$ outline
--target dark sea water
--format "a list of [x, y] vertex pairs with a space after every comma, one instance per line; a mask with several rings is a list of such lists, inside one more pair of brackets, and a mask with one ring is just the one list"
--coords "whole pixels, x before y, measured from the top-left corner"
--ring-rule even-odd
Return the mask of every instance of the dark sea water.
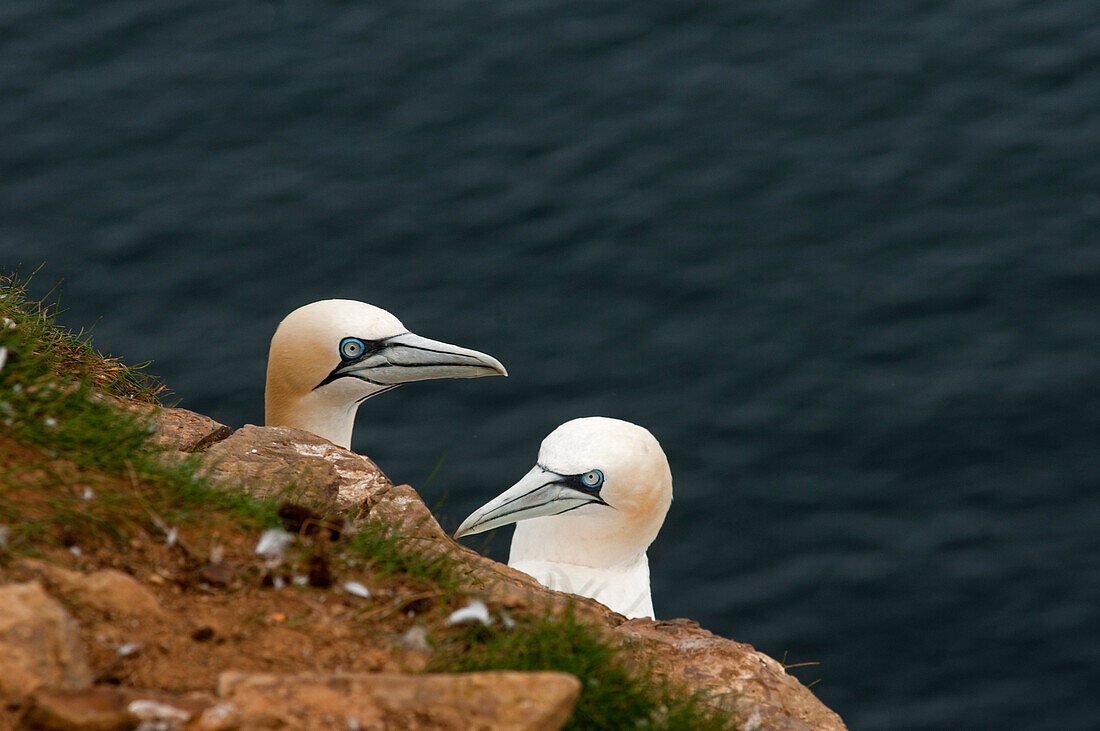
[[[0, 6], [0, 266], [42, 267], [31, 290], [43, 296], [59, 279], [66, 326], [92, 326], [96, 345], [166, 378], [183, 405], [233, 425], [260, 422], [267, 341], [284, 313], [315, 298], [354, 297], [389, 308], [417, 333], [494, 353], [512, 377], [414, 384], [363, 405], [354, 444], [396, 479], [416, 485], [449, 528], [528, 470], [542, 438], [559, 423], [580, 415], [612, 415], [646, 425], [662, 442], [674, 471], [676, 500], [650, 556], [658, 616], [685, 616], [792, 663], [820, 662], [794, 672], [856, 729], [1100, 729], [1100, 4], [1094, 1], [668, 2], [169, 0], [5, 0]], [[492, 555], [506, 557], [509, 528], [494, 536]]]

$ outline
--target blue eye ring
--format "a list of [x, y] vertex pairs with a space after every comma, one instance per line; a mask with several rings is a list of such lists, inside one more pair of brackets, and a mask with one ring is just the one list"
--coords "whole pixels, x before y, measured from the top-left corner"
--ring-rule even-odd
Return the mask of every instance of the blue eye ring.
[[340, 344], [340, 352], [342, 357], [349, 360], [357, 358], [365, 352], [366, 347], [363, 341], [357, 338], [351, 337], [347, 337], [342, 340]]
[[597, 469], [593, 469], [585, 473], [580, 476], [581, 481], [586, 487], [593, 488], [599, 487], [604, 482], [604, 476], [601, 470]]

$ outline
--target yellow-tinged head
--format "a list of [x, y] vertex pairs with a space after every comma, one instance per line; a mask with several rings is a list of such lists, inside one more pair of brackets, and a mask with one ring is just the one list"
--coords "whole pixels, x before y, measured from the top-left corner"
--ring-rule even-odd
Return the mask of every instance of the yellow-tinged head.
[[310, 431], [349, 449], [356, 410], [365, 399], [407, 382], [443, 378], [470, 378], [491, 375], [508, 375], [499, 361], [482, 353], [411, 334], [397, 318], [383, 309], [359, 301], [333, 299], [314, 302], [292, 311], [279, 325], [270, 344], [265, 397], [267, 425], [292, 426]]

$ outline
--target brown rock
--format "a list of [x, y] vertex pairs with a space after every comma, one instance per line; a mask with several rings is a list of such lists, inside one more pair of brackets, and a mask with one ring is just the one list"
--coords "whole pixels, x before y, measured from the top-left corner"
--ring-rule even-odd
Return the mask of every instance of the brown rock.
[[163, 706], [174, 711], [171, 715], [177, 715], [181, 712], [195, 719], [209, 708], [217, 703], [217, 698], [213, 693], [206, 691], [194, 691], [183, 693], [174, 693], [162, 690], [130, 688], [123, 687], [118, 689], [124, 694], [128, 711], [133, 715], [140, 717], [146, 714], [139, 708], [134, 705], [135, 701]]
[[357, 511], [376, 494], [392, 487], [392, 483], [369, 459], [337, 446], [309, 432], [285, 427], [260, 427], [249, 424], [210, 448], [204, 461], [210, 468], [210, 475], [217, 481], [229, 487], [239, 486], [258, 497], [277, 497], [316, 506]]
[[78, 691], [39, 691], [33, 697], [24, 719], [24, 724], [35, 728], [72, 731], [112, 731], [135, 728], [139, 721], [127, 712], [127, 695], [115, 688], [92, 688]]
[[236, 705], [232, 703], [219, 703], [204, 710], [195, 722], [194, 727], [206, 731], [235, 731], [241, 727], [241, 715]]
[[235, 584], [237, 580], [237, 574], [233, 567], [220, 563], [211, 563], [207, 562], [198, 571], [198, 576], [199, 580], [215, 586], [230, 586]]
[[580, 692], [580, 682], [569, 674], [545, 672], [491, 672], [413, 675], [389, 673], [365, 674], [339, 674], [309, 673], [294, 675], [275, 675], [226, 672], [219, 677], [218, 694], [236, 707], [241, 727], [277, 727], [303, 729], [347, 729], [352, 722], [364, 729], [433, 729], [542, 730], [559, 729], [568, 720]]
[[0, 656], [3, 666], [0, 676], [0, 698], [18, 702], [39, 688], [80, 689], [91, 684], [91, 676], [75, 622], [58, 602], [48, 595], [38, 582], [0, 586]]
[[459, 547], [448, 537], [415, 490], [406, 484], [389, 487], [373, 493], [370, 500], [368, 518], [384, 523], [401, 535], [441, 544], [439, 548], [451, 549]]
[[166, 451], [194, 452], [204, 450], [212, 444], [228, 437], [233, 432], [230, 428], [206, 416], [183, 409], [160, 407], [154, 404], [108, 395], [101, 395], [118, 409], [134, 414], [140, 419], [149, 420], [153, 428], [152, 442]]
[[636, 619], [625, 622], [613, 631], [631, 643], [651, 663], [656, 674], [692, 689], [706, 692], [716, 705], [733, 713], [741, 728], [839, 731], [846, 728], [839, 716], [829, 709], [778, 662], [748, 645], [717, 636], [688, 620], [659, 621]]
[[196, 718], [217, 701], [210, 693], [197, 692], [180, 695], [160, 691], [110, 687], [96, 687], [77, 691], [39, 691], [32, 697], [23, 720], [25, 725], [37, 728], [70, 731], [110, 731], [134, 729], [143, 721], [176, 721], [176, 726], [185, 719]]
[[113, 615], [141, 619], [160, 619], [163, 615], [163, 611], [153, 593], [131, 576], [113, 569], [101, 570], [86, 574], [34, 559], [24, 559], [20, 565], [41, 575], [68, 599]]
[[189, 453], [203, 451], [215, 443], [229, 437], [233, 433], [231, 428], [203, 415], [183, 409], [163, 408], [156, 411], [155, 431], [153, 439], [156, 444], [167, 450], [174, 450]]

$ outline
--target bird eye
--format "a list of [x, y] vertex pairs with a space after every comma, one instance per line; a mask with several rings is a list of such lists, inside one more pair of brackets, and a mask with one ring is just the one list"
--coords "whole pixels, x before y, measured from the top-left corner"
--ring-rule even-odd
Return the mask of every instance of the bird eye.
[[602, 484], [604, 477], [603, 473], [598, 469], [596, 470], [592, 470], [582, 475], [582, 482], [588, 487], [597, 487]]
[[349, 359], [353, 359], [359, 356], [363, 353], [365, 347], [363, 342], [356, 338], [349, 337], [341, 341], [340, 347], [340, 351], [343, 357]]

